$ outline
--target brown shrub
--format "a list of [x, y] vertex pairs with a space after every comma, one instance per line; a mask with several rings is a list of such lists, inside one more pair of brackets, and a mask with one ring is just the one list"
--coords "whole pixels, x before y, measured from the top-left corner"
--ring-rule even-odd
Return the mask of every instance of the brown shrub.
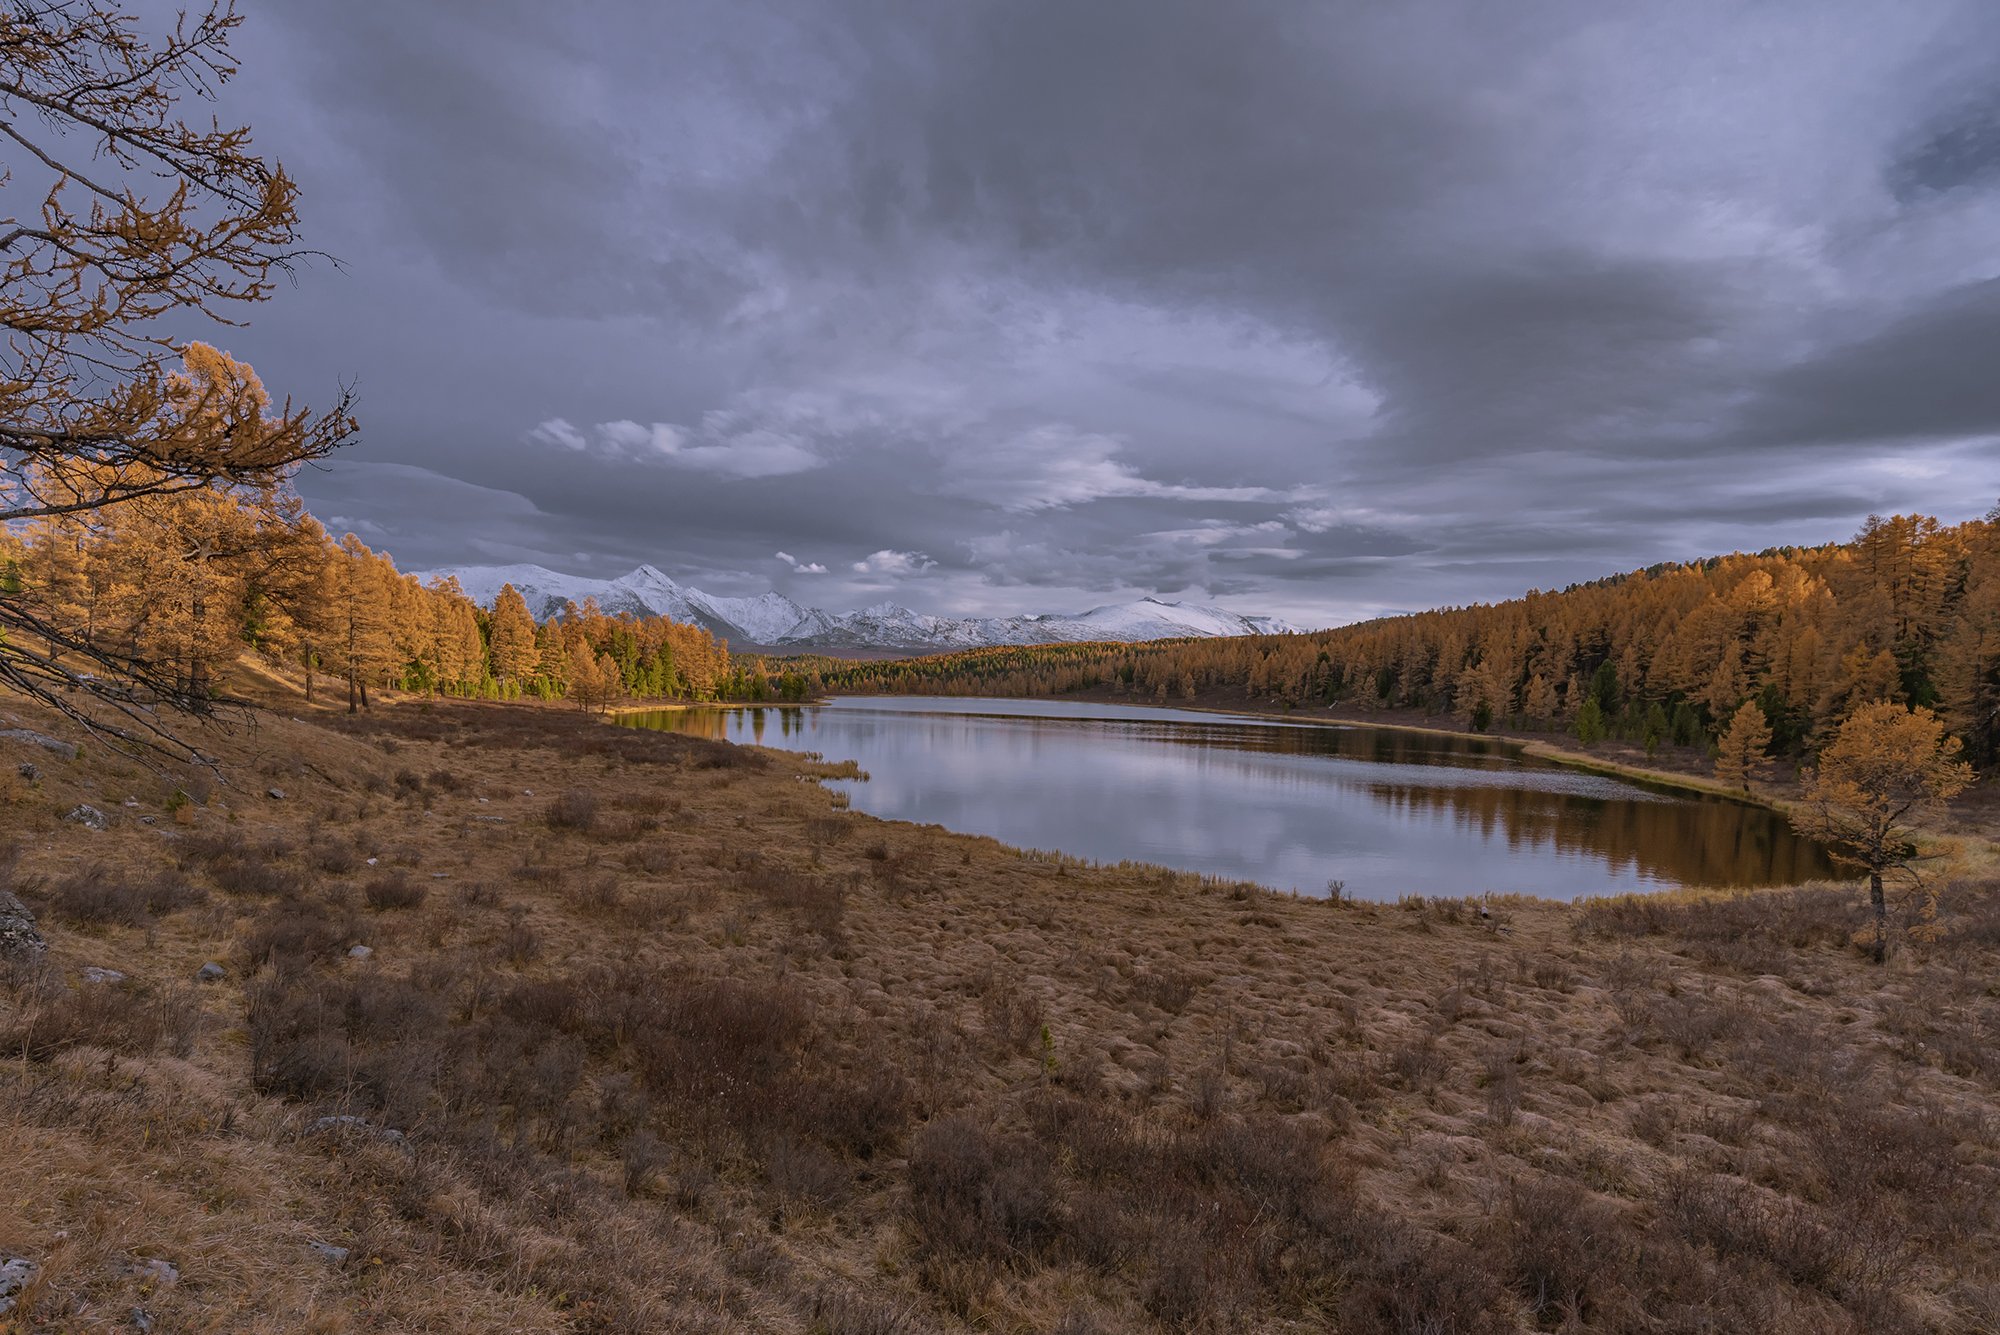
[[512, 910], [496, 944], [501, 957], [518, 967], [532, 962], [540, 957], [542, 950], [542, 937], [527, 919], [525, 911], [518, 908]]
[[240, 832], [233, 830], [200, 831], [179, 836], [171, 843], [176, 864], [183, 869], [197, 866], [210, 867], [224, 863], [242, 861], [248, 854], [247, 844]]
[[854, 827], [852, 821], [839, 816], [809, 816], [804, 824], [807, 841], [814, 846], [823, 847], [838, 845], [851, 836]]
[[202, 902], [207, 894], [176, 873], [161, 870], [142, 880], [133, 881], [98, 864], [52, 883], [45, 895], [56, 915], [81, 925], [142, 926], [159, 916]]
[[773, 1141], [765, 1154], [766, 1172], [771, 1186], [784, 1198], [816, 1209], [829, 1210], [841, 1204], [852, 1192], [853, 1182], [850, 1172], [839, 1159], [822, 1147], [794, 1133], [781, 1133]]
[[968, 1257], [1003, 1266], [1017, 1266], [1046, 1248], [1057, 1234], [1057, 1214], [1053, 1183], [1045, 1154], [1029, 1141], [986, 1130], [964, 1116], [933, 1122], [918, 1132], [911, 1147], [908, 1172], [910, 1217], [927, 1251]]
[[545, 810], [545, 822], [553, 829], [587, 833], [595, 828], [599, 817], [599, 802], [595, 793], [585, 788], [569, 788], [550, 801]]
[[1395, 1045], [1385, 1052], [1383, 1066], [1388, 1076], [1403, 1089], [1427, 1094], [1437, 1087], [1449, 1070], [1449, 1060], [1440, 1048], [1434, 1035], [1427, 1033], [1421, 1037]]
[[1866, 922], [1867, 903], [1848, 887], [1805, 887], [1794, 889], [1757, 891], [1722, 897], [1682, 901], [1648, 894], [1584, 901], [1573, 920], [1580, 935], [1602, 937], [1662, 936], [1682, 943], [1696, 959], [1753, 973], [1779, 972], [1791, 963], [1790, 952], [1825, 947], [1847, 948], [1855, 930]]
[[1734, 1258], [1753, 1258], [1769, 1265], [1787, 1281], [1838, 1297], [1868, 1289], [1880, 1289], [1893, 1271], [1899, 1247], [1890, 1239], [1872, 1236], [1855, 1216], [1835, 1216], [1800, 1201], [1699, 1170], [1682, 1170], [1668, 1182], [1663, 1199], [1663, 1217], [1690, 1242], [1715, 1248], [1718, 1253]]
[[323, 988], [280, 975], [254, 981], [248, 990], [246, 1016], [252, 1085], [261, 1092], [296, 1098], [309, 1098], [345, 1087], [353, 1071], [356, 1058], [338, 1024], [334, 1003]]
[[362, 866], [364, 860], [360, 851], [350, 841], [332, 836], [327, 836], [314, 841], [308, 856], [312, 865], [322, 872], [338, 875], [350, 874]]
[[1579, 1183], [1565, 1179], [1540, 1178], [1509, 1184], [1501, 1228], [1508, 1284], [1520, 1295], [1538, 1326], [1556, 1325], [1566, 1319], [1587, 1324], [1600, 1317], [1603, 1304], [1628, 1290], [1638, 1251], [1637, 1235], [1608, 1204], [1590, 1195]]
[[454, 889], [454, 898], [461, 907], [472, 908], [488, 908], [497, 906], [501, 900], [499, 890], [490, 882], [482, 880], [462, 883]]
[[397, 870], [373, 878], [362, 888], [363, 899], [370, 908], [379, 912], [395, 909], [412, 909], [422, 906], [428, 895], [427, 887], [412, 879], [405, 871]]
[[624, 860], [628, 869], [641, 873], [656, 874], [677, 870], [680, 861], [676, 852], [669, 846], [655, 843], [628, 850]]
[[1656, 997], [1640, 1014], [1653, 1036], [1666, 1043], [1685, 1061], [1705, 1056], [1717, 1043], [1742, 1033], [1748, 1018], [1739, 1000], [1704, 993], [1688, 992], [1676, 995]]
[[319, 899], [290, 899], [274, 904], [250, 924], [242, 938], [243, 953], [253, 970], [268, 967], [283, 972], [330, 960], [356, 938], [358, 928], [349, 912]]
[[1188, 972], [1169, 965], [1157, 967], [1135, 974], [1131, 984], [1133, 995], [1138, 999], [1173, 1014], [1178, 1014], [1191, 1002], [1196, 990], [1196, 982]]
[[126, 1056], [145, 1056], [163, 1052], [184, 1058], [191, 1052], [202, 1021], [199, 1003], [187, 988], [156, 989], [132, 983], [85, 983], [73, 989], [51, 981], [27, 993], [0, 1031], [0, 1052], [40, 1062], [77, 1047], [101, 1048]]

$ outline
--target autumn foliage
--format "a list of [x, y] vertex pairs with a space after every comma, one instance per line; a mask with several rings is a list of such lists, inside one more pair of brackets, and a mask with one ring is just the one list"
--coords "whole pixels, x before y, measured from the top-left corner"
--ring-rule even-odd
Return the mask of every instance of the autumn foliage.
[[1909, 867], [1917, 856], [1914, 821], [1938, 812], [1973, 781], [1972, 767], [1958, 758], [1963, 746], [1958, 738], [1949, 736], [1930, 710], [1877, 702], [1862, 706], [1842, 724], [1808, 780], [1805, 804], [1793, 817], [1801, 831], [1839, 846], [1869, 872], [1874, 925], [1873, 952], [1878, 963], [1884, 956], [1886, 936], [1885, 872]]
[[[187, 113], [234, 74], [227, 41], [240, 19], [226, 2], [186, 16], [155, 41], [111, 0], [24, 0], [0, 13], [0, 135], [10, 142], [0, 186], [0, 525], [54, 520], [60, 542], [91, 530], [108, 509], [177, 497], [188, 502], [171, 513], [199, 530], [209, 519], [249, 515], [228, 493], [268, 496], [285, 470], [339, 446], [355, 429], [344, 394], [323, 414], [273, 402], [246, 367], [172, 334], [170, 319], [198, 312], [222, 324], [269, 295], [275, 279], [298, 260], [296, 189], [282, 169], [255, 154], [247, 131]], [[124, 724], [103, 726], [164, 736], [148, 706], [161, 698], [185, 708], [201, 708], [200, 641], [212, 630], [209, 592], [199, 579], [183, 582], [178, 605], [149, 610], [149, 625], [123, 643], [149, 642], [179, 667], [156, 673], [152, 655], [121, 657], [94, 636], [68, 639], [68, 621], [47, 619], [0, 584], [0, 681], [63, 709], [78, 690], [122, 709]], [[228, 533], [163, 533], [155, 515], [124, 527], [125, 540], [170, 545], [186, 538], [198, 564], [234, 540]]]
[[[308, 698], [317, 698], [328, 675], [337, 682], [351, 710], [368, 706], [370, 691], [385, 688], [460, 698], [568, 700], [598, 710], [620, 699], [800, 698], [809, 683], [797, 675], [769, 678], [758, 662], [733, 663], [726, 645], [698, 627], [651, 617], [607, 616], [592, 603], [565, 607], [539, 624], [516, 591], [505, 587], [491, 612], [478, 608], [449, 578], [424, 585], [351, 534], [334, 541], [287, 488], [276, 484], [140, 496], [110, 512], [49, 514], [0, 534], [0, 590], [34, 625], [51, 629], [43, 654], [61, 671], [70, 658], [140, 664], [179, 699], [215, 699], [226, 670], [245, 652], [301, 673]], [[197, 354], [249, 373], [212, 349]]]

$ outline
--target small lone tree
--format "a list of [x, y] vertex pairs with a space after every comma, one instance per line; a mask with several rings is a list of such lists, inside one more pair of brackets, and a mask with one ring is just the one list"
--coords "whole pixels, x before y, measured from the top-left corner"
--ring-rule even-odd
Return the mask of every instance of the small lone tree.
[[1772, 731], [1760, 705], [1753, 700], [1743, 703], [1734, 713], [1719, 740], [1714, 772], [1718, 779], [1745, 792], [1750, 791], [1751, 780], [1762, 776], [1770, 764], [1767, 753], [1772, 739]]
[[1577, 714], [1574, 724], [1574, 733], [1585, 746], [1594, 745], [1605, 737], [1607, 729], [1605, 714], [1594, 694], [1585, 699]]
[[1837, 845], [1868, 870], [1874, 919], [1873, 959], [1881, 964], [1886, 954], [1886, 906], [1882, 875], [1889, 870], [1907, 868], [1916, 857], [1911, 820], [1918, 815], [1936, 811], [1973, 782], [1972, 766], [1957, 759], [1961, 740], [1947, 734], [1931, 710], [1881, 701], [1860, 707], [1843, 724], [1821, 755], [1818, 768], [1808, 776], [1804, 805], [1791, 818], [1799, 832]]

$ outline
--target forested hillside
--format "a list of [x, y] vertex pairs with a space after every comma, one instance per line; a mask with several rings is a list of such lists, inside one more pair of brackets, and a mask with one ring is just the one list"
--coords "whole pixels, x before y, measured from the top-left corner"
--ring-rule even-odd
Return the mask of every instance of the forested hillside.
[[2000, 759], [2000, 517], [1951, 526], [1921, 515], [1875, 518], [1848, 544], [1773, 550], [1670, 565], [1520, 599], [1384, 619], [1312, 634], [1126, 646], [1107, 644], [988, 650], [890, 663], [816, 664], [830, 690], [1040, 696], [1106, 688], [1161, 702], [1220, 695], [1297, 705], [1346, 703], [1421, 710], [1487, 727], [1575, 730], [1588, 741], [1606, 735], [1691, 744], [1719, 735], [1742, 704], [1753, 700], [1768, 721], [1775, 750], [1808, 751], [1858, 704], [1880, 699], [1937, 708], [1981, 765]]
[[[351, 534], [334, 540], [277, 478], [246, 486], [219, 479], [202, 486], [156, 486], [157, 479], [128, 464], [110, 481], [79, 470], [27, 470], [27, 485], [48, 513], [0, 530], [0, 593], [38, 642], [23, 664], [57, 680], [111, 667], [174, 698], [200, 701], [217, 695], [224, 671], [246, 650], [302, 673], [310, 697], [331, 674], [353, 708], [366, 707], [371, 686], [466, 698], [567, 698], [589, 707], [618, 699], [802, 698], [811, 684], [796, 675], [769, 681], [756, 660], [733, 664], [726, 645], [701, 628], [656, 617], [606, 616], [590, 602], [537, 624], [519, 594], [506, 587], [490, 612], [477, 606], [449, 578], [424, 585]], [[192, 401], [267, 402], [251, 368], [198, 343], [190, 347], [179, 380]], [[140, 490], [115, 508], [69, 507], [78, 497], [111, 486]]]

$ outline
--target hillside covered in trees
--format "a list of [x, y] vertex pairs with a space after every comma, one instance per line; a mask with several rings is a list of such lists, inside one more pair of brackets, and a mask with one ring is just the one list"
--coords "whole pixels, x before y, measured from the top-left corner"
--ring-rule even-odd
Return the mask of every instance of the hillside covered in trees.
[[1383, 619], [1311, 634], [1130, 645], [1100, 644], [994, 649], [895, 662], [811, 665], [834, 691], [1014, 695], [1109, 690], [1163, 703], [1219, 695], [1299, 706], [1348, 704], [1448, 714], [1479, 728], [1570, 729], [1588, 741], [1612, 734], [1639, 741], [1696, 744], [1719, 736], [1747, 701], [1767, 719], [1774, 750], [1809, 752], [1858, 705], [1880, 699], [1937, 709], [1982, 766], [2000, 759], [2000, 510], [1985, 519], [1951, 526], [1925, 516], [1872, 517], [1851, 543], [1678, 563], [1514, 600]]
[[[490, 611], [477, 606], [449, 578], [423, 584], [351, 534], [335, 540], [276, 476], [245, 486], [221, 478], [199, 487], [151, 487], [112, 508], [73, 504], [109, 481], [74, 468], [27, 470], [27, 485], [47, 513], [0, 529], [0, 592], [38, 641], [18, 662], [53, 683], [109, 668], [170, 698], [198, 702], [214, 698], [226, 669], [245, 651], [302, 674], [309, 699], [323, 674], [334, 677], [352, 709], [366, 707], [371, 687], [462, 698], [571, 700], [589, 708], [622, 698], [685, 700], [803, 698], [811, 683], [796, 674], [768, 680], [758, 660], [732, 661], [726, 645], [698, 627], [657, 617], [607, 616], [590, 601], [537, 624], [518, 592], [506, 587]], [[269, 402], [250, 368], [205, 345], [192, 344], [175, 385], [191, 401]], [[131, 488], [140, 469], [125, 465], [115, 485]]]

